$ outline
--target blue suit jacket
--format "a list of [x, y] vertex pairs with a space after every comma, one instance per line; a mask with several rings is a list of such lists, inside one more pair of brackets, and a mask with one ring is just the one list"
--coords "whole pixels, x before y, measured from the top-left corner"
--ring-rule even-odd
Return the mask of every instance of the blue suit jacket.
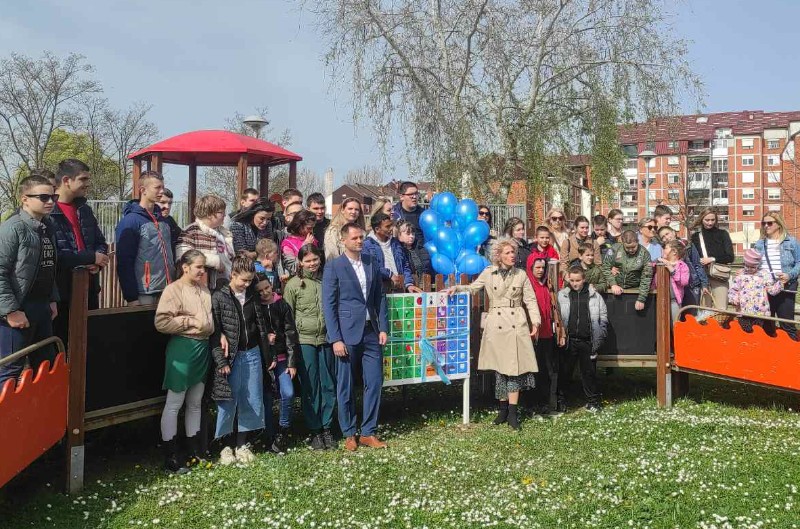
[[388, 320], [386, 298], [383, 292], [381, 274], [376, 262], [367, 254], [363, 254], [362, 259], [367, 282], [367, 298], [365, 299], [354, 269], [346, 255], [342, 255], [326, 263], [323, 275], [322, 288], [322, 307], [326, 325], [328, 341], [332, 343], [342, 341], [347, 345], [357, 345], [362, 342], [367, 312], [375, 332], [388, 332]]

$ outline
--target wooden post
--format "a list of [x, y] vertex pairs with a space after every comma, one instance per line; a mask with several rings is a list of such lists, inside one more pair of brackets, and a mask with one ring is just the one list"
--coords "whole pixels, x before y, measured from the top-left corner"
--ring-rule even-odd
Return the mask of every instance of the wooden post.
[[[468, 371], [467, 376], [463, 381], [462, 394], [462, 423], [466, 425], [470, 423], [470, 401], [471, 383], [470, 381], [471, 373]], [[465, 274], [460, 274], [458, 284], [463, 285], [469, 284], [469, 277]]]
[[162, 164], [163, 156], [161, 152], [151, 153], [151, 164], [150, 169], [157, 172], [162, 173]]
[[72, 297], [70, 303], [68, 348], [69, 364], [69, 392], [68, 396], [66, 453], [67, 492], [74, 495], [83, 489], [84, 476], [84, 426], [85, 404], [88, 312], [88, 296], [90, 277], [88, 270], [84, 268], [78, 268], [73, 272]]
[[289, 188], [296, 188], [297, 184], [297, 161], [291, 161], [289, 165]]
[[[142, 170], [142, 161], [141, 157], [136, 157], [133, 162], [132, 181], [132, 198], [136, 199], [140, 199], [139, 183]], [[124, 197], [120, 197], [121, 200]]]
[[671, 351], [670, 343], [671, 327], [670, 292], [671, 287], [669, 273], [663, 265], [658, 265], [656, 269], [656, 322], [657, 330], [656, 344], [657, 366], [657, 399], [659, 407], [672, 408]]
[[187, 192], [188, 203], [188, 221], [192, 222], [194, 218], [194, 209], [197, 197], [197, 167], [196, 163], [191, 163], [189, 166], [188, 193]]
[[261, 198], [267, 198], [269, 194], [269, 166], [263, 163], [260, 167], [259, 178], [260, 176], [259, 187], [259, 193]]
[[243, 195], [244, 191], [247, 187], [248, 158], [246, 153], [240, 155], [239, 161], [237, 167], [237, 199]]

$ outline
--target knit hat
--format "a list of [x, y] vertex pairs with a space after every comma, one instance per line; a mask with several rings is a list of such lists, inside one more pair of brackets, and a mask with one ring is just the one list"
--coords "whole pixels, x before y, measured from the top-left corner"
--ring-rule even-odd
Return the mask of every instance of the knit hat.
[[752, 248], [745, 250], [744, 257], [744, 264], [751, 267], [756, 267], [761, 266], [762, 256], [759, 252]]

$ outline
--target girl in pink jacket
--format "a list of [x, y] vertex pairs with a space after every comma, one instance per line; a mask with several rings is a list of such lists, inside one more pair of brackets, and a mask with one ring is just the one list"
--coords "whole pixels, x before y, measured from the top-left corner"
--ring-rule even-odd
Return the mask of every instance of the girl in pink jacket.
[[686, 252], [686, 248], [682, 242], [678, 240], [673, 240], [666, 243], [662, 256], [657, 260], [666, 267], [670, 274], [671, 290], [671, 314], [673, 322], [677, 321], [678, 316], [683, 299], [684, 289], [689, 284], [690, 274], [688, 265], [682, 260]]

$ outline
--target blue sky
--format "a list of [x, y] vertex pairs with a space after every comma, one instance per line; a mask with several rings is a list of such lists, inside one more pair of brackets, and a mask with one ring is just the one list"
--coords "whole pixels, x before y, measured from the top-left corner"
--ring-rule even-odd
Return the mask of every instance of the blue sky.
[[[165, 137], [191, 130], [222, 127], [226, 118], [238, 111], [247, 115], [260, 106], [269, 106], [269, 117], [276, 130], [290, 129], [294, 140], [290, 148], [305, 157], [303, 163], [321, 175], [330, 166], [339, 179], [350, 169], [367, 164], [380, 165], [383, 160], [368, 124], [354, 125], [348, 93], [332, 89], [321, 58], [325, 50], [310, 14], [299, 9], [300, 2], [273, 0], [78, 0], [7, 1], [0, 22], [0, 56], [15, 52], [36, 56], [46, 49], [62, 55], [72, 51], [86, 55], [111, 102], [119, 108], [140, 100], [154, 105], [150, 116]], [[690, 41], [691, 64], [706, 82], [706, 112], [750, 109], [777, 110], [800, 110], [796, 23], [800, 18], [800, 1], [790, 0], [687, 0], [666, 2], [675, 13], [674, 31]], [[409, 170], [403, 159], [403, 143], [399, 137], [384, 173], [389, 177], [404, 178]], [[686, 111], [695, 111], [694, 105], [688, 103]]]

